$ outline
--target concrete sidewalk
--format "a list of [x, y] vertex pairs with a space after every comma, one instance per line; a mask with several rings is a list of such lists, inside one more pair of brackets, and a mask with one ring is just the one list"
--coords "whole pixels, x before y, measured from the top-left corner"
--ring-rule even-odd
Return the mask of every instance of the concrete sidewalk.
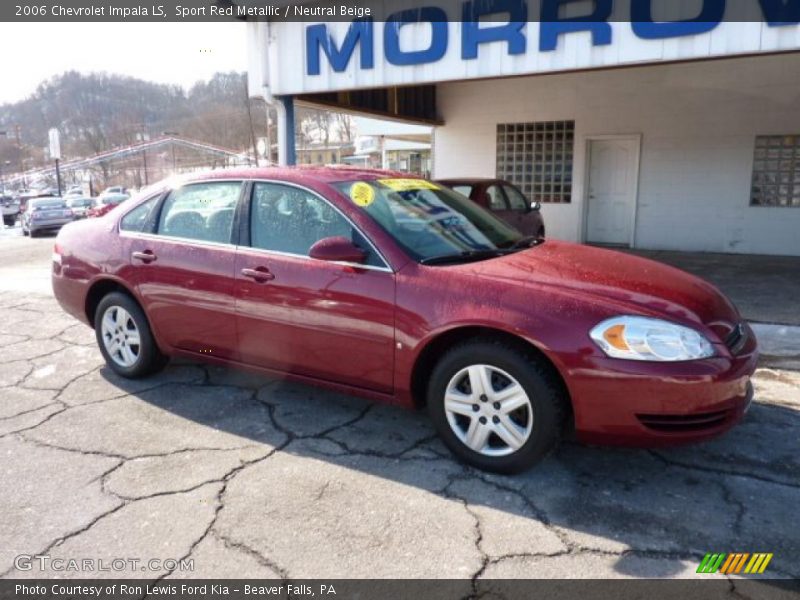
[[765, 256], [661, 251], [629, 250], [628, 252], [671, 265], [706, 279], [721, 289], [737, 306], [744, 317], [750, 322], [800, 326], [800, 257]]
[[800, 257], [787, 257], [658, 251], [628, 250], [633, 254], [666, 263], [706, 279], [722, 290], [736, 305], [742, 314], [751, 324], [757, 336], [762, 356], [762, 366], [800, 370]]

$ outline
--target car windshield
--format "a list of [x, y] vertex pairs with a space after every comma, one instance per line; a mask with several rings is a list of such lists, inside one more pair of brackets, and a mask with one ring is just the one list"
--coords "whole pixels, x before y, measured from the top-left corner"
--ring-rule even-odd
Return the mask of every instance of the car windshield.
[[429, 264], [444, 264], [491, 258], [530, 246], [533, 242], [523, 245], [527, 239], [519, 232], [463, 196], [437, 184], [421, 179], [381, 179], [369, 181], [353, 181], [337, 183], [335, 187], [372, 218], [418, 262]]

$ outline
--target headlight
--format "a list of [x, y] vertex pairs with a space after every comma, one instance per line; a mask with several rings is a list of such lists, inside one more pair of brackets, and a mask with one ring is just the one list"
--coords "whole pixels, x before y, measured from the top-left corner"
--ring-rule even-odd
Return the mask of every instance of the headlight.
[[714, 350], [710, 342], [700, 333], [692, 329], [663, 320], [633, 316], [621, 316], [604, 321], [591, 330], [590, 335], [597, 345], [610, 357], [623, 359], [645, 361], [683, 361], [707, 358], [714, 355]]

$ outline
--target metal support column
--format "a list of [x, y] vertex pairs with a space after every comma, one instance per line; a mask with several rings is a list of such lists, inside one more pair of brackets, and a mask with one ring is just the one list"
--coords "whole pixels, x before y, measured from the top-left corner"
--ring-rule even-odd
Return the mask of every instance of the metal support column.
[[278, 122], [277, 124], [278, 134], [278, 161], [279, 165], [296, 165], [294, 98], [291, 96], [280, 96], [274, 98], [278, 101], [275, 104]]

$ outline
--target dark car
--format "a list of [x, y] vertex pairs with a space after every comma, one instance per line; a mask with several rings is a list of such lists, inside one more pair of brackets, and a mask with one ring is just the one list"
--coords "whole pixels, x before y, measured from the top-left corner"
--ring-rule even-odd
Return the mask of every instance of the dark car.
[[0, 198], [0, 207], [2, 210], [3, 223], [7, 226], [13, 226], [15, 223], [20, 213], [20, 204], [19, 200], [7, 195], [2, 195]]
[[61, 230], [54, 247], [52, 280], [55, 296], [64, 309], [95, 329], [98, 346], [109, 367], [123, 377], [143, 377], [163, 367], [169, 356], [179, 356], [258, 371], [410, 407], [425, 407], [444, 442], [462, 459], [487, 471], [512, 472], [527, 468], [549, 452], [569, 429], [585, 442], [652, 446], [704, 440], [728, 430], [742, 418], [754, 394], [750, 381], [758, 358], [756, 339], [733, 305], [710, 283], [666, 265], [609, 250], [527, 237], [458, 193], [434, 183], [391, 172], [337, 168], [278, 168], [216, 171], [149, 190], [101, 218], [78, 221]]
[[34, 237], [43, 232], [54, 232], [59, 230], [66, 224], [73, 221], [74, 213], [67, 205], [64, 199], [60, 197], [44, 197], [42, 198], [35, 198], [28, 201], [26, 210], [22, 215], [21, 222], [23, 235]]
[[545, 225], [540, 211], [541, 205], [537, 202], [530, 202], [518, 188], [508, 181], [496, 179], [465, 178], [467, 179], [443, 179], [436, 182], [466, 196], [479, 205], [495, 214], [506, 222], [526, 235], [541, 238], [545, 238]]

